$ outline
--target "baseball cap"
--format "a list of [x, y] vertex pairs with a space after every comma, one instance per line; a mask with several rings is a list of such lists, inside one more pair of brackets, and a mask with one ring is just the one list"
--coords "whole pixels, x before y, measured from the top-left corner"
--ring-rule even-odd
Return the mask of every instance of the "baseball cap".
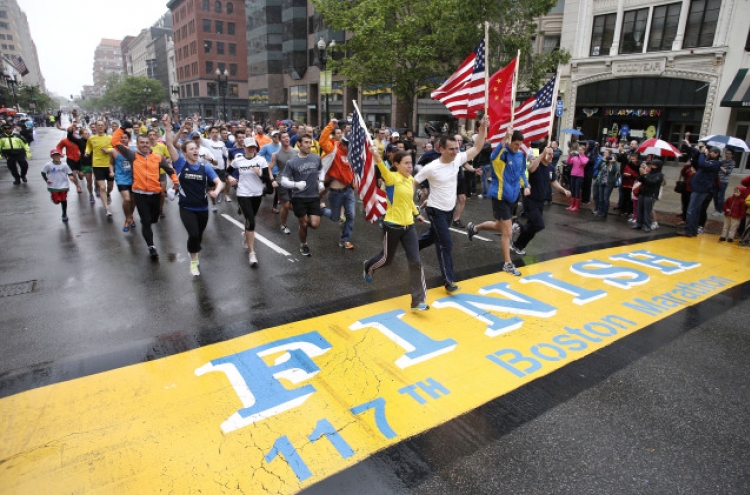
[[280, 134], [279, 131], [274, 131], [271, 133], [271, 137], [278, 136]]
[[200, 138], [200, 133], [196, 132], [198, 131], [194, 131], [190, 133], [189, 138], [189, 139]]
[[245, 147], [254, 147], [258, 148], [258, 145], [255, 139], [251, 137], [248, 137], [244, 139], [243, 144]]
[[55, 154], [61, 155], [61, 153], [60, 151], [56, 149], [52, 149], [51, 151], [50, 149], [50, 156], [54, 155]]
[[394, 132], [391, 134], [391, 138], [396, 138], [400, 137], [400, 134], [398, 132]]

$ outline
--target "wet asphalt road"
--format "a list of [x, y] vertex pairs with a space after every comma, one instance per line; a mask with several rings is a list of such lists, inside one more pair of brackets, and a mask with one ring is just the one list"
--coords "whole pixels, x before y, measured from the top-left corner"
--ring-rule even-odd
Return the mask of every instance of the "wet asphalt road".
[[[160, 262], [151, 262], [139, 231], [122, 233], [123, 216], [117, 191], [113, 192], [113, 219], [107, 220], [100, 202], [90, 206], [87, 193], [69, 193], [69, 224], [61, 223], [59, 207], [52, 204], [39, 173], [51, 149], [64, 134], [56, 129], [39, 129], [27, 186], [13, 186], [7, 168], [0, 169], [0, 286], [34, 281], [32, 293], [0, 297], [3, 344], [0, 348], [0, 396], [172, 354], [272, 326], [408, 293], [403, 252], [392, 267], [379, 271], [372, 286], [361, 281], [362, 261], [380, 251], [380, 231], [357, 215], [352, 252], [338, 248], [338, 225], [323, 218], [320, 230], [309, 233], [312, 258], [299, 256], [295, 219], [290, 215], [291, 236], [279, 232], [279, 216], [271, 213], [269, 196], [263, 202], [255, 231], [289, 255], [256, 241], [260, 267], [250, 269], [241, 241], [237, 203], [221, 203], [204, 236], [200, 279], [190, 279], [185, 235], [175, 203], [167, 203], [166, 218], [154, 227]], [[385, 451], [307, 490], [311, 493], [750, 493], [749, 390], [748, 289], [734, 289], [619, 343], [449, 423]], [[671, 231], [635, 232], [618, 216], [602, 221], [585, 212], [573, 216], [557, 204], [544, 211], [548, 229], [537, 236], [517, 265], [620, 243], [671, 235]], [[455, 232], [453, 254], [459, 280], [499, 270], [501, 256], [497, 236], [483, 233], [484, 241]], [[480, 221], [491, 218], [489, 201], [469, 199], [463, 221]], [[421, 253], [429, 288], [441, 284], [433, 248]]]

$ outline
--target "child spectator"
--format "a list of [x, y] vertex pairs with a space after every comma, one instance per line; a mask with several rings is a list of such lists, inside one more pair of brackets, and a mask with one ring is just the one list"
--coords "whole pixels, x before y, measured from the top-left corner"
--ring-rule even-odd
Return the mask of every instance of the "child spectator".
[[60, 150], [54, 149], [49, 152], [52, 161], [47, 163], [42, 169], [41, 174], [47, 185], [48, 190], [51, 194], [52, 201], [56, 204], [61, 204], [62, 210], [62, 222], [68, 222], [67, 209], [67, 193], [69, 189], [69, 185], [68, 178], [73, 175], [71, 168], [66, 164], [62, 163]]
[[734, 188], [734, 194], [725, 200], [723, 205], [724, 219], [724, 225], [718, 242], [726, 241], [732, 243], [741, 219], [744, 217], [746, 208], [744, 194], [745, 188], [741, 186]]

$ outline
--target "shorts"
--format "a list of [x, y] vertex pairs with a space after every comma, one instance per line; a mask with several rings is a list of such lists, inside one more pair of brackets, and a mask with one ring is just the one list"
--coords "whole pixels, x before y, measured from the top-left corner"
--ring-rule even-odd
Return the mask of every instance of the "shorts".
[[66, 162], [67, 164], [72, 171], [81, 171], [81, 166], [79, 161], [77, 160], [73, 160], [67, 157]]
[[81, 165], [79, 162], [80, 167], [80, 171], [85, 174], [91, 174], [93, 170], [93, 167], [90, 165]]
[[[226, 169], [213, 168], [214, 172], [216, 173], [219, 178], [221, 182], [226, 182], [227, 176], [227, 174]], [[213, 184], [214, 183], [210, 184], [213, 185]]]
[[492, 202], [493, 216], [496, 220], [510, 220], [512, 217], [512, 213], [514, 205], [509, 202], [508, 201], [494, 198], [492, 198]]
[[291, 190], [287, 188], [280, 186], [277, 188], [277, 192], [279, 197], [279, 201], [283, 203], [291, 201]]
[[456, 194], [459, 195], [465, 195], [466, 193], [465, 181], [463, 177], [460, 177], [457, 181], [457, 190]]
[[118, 191], [122, 192], [123, 191], [127, 191], [132, 192], [132, 184], [117, 184]]
[[106, 180], [107, 181], [113, 181], [114, 177], [110, 175], [110, 171], [109, 167], [93, 167], [93, 169], [95, 180], [100, 181]]
[[301, 198], [297, 199], [293, 198], [291, 201], [294, 215], [299, 218], [308, 215], [317, 216], [321, 216], [320, 198]]
[[66, 201], [68, 192], [67, 190], [62, 190], [64, 191], [50, 191], [51, 193], [51, 198], [53, 202], [53, 203], [58, 204], [63, 201]]

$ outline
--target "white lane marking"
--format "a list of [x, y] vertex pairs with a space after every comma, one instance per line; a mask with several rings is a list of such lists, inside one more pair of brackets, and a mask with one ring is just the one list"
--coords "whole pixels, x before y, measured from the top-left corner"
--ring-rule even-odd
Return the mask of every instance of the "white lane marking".
[[[288, 257], [292, 255], [282, 248], [259, 234], [255, 231], [255, 239], [259, 241], [278, 253]], [[221, 214], [222, 217], [231, 222], [239, 227], [244, 231], [245, 225], [237, 220], [226, 214]]]
[[[452, 227], [448, 227], [450, 231], [468, 236], [468, 234], [466, 230], [460, 230]], [[475, 234], [472, 239], [476, 239], [489, 242], [492, 242], [492, 240]], [[425, 219], [423, 223], [427, 224], [431, 224], [431, 222], [426, 220]]]

